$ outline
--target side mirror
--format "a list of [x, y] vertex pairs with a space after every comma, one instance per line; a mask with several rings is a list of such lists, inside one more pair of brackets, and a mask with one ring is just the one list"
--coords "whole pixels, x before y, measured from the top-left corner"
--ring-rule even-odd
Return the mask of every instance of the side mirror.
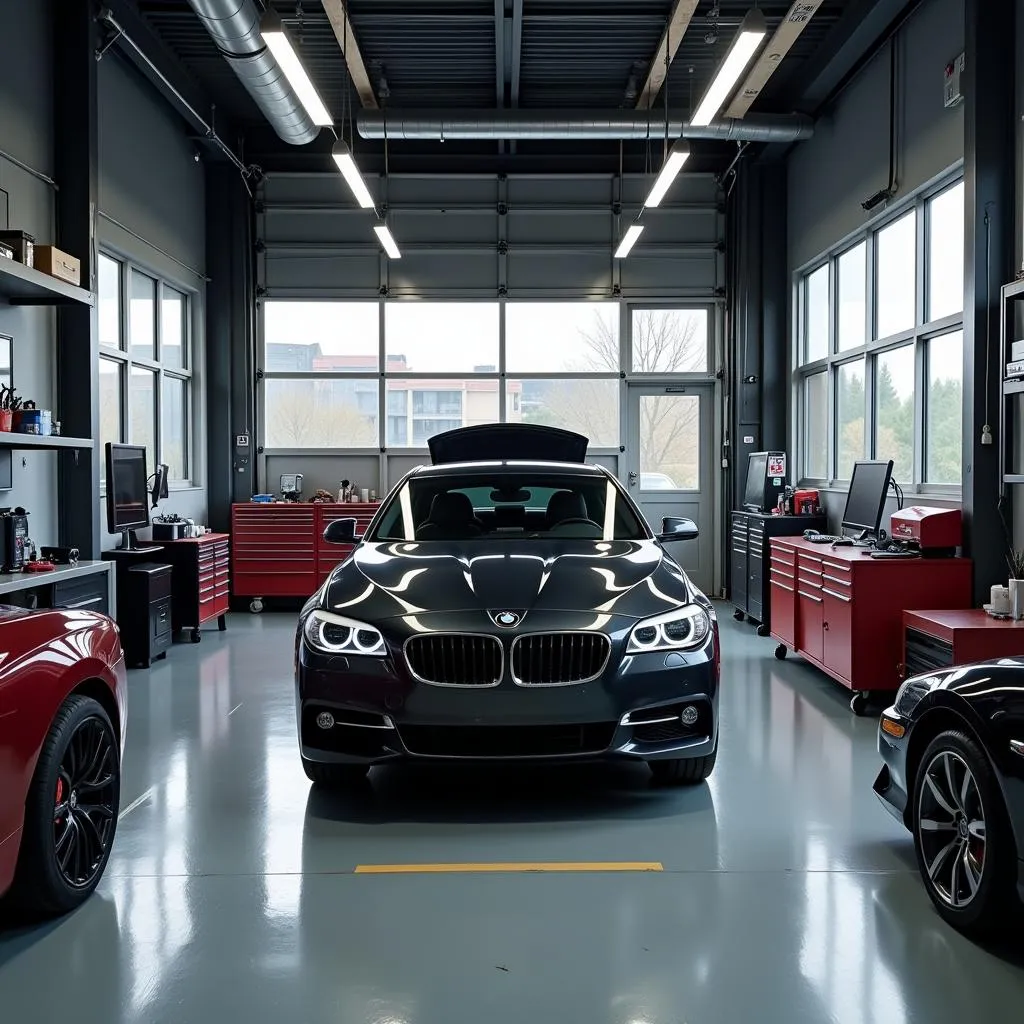
[[664, 517], [662, 524], [662, 530], [657, 539], [662, 542], [692, 540], [698, 538], [699, 532], [697, 525], [693, 520], [687, 518], [673, 517]]
[[340, 518], [330, 522], [326, 527], [323, 534], [323, 538], [326, 542], [336, 544], [352, 544], [357, 542], [356, 530], [357, 520], [353, 518]]

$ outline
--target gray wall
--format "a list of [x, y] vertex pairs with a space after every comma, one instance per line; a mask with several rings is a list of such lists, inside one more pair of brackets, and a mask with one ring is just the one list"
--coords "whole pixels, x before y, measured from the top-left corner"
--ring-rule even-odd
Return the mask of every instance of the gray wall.
[[[160, 503], [160, 512], [175, 512], [204, 523], [206, 515], [205, 414], [202, 372], [204, 364], [205, 232], [205, 184], [203, 166], [195, 160], [196, 145], [189, 140], [186, 128], [153, 88], [118, 56], [115, 49], [99, 63], [99, 234], [102, 247], [137, 262], [192, 295], [193, 327], [193, 369], [192, 472], [194, 487], [172, 491], [168, 500]], [[118, 538], [103, 533], [103, 547], [113, 546]], [[101, 523], [105, 523], [105, 509], [101, 500]]]
[[[3, 125], [0, 149], [50, 177], [53, 173], [52, 87], [53, 70], [51, 5], [44, 3], [8, 3], [4, 5], [4, 28], [7, 39], [18, 43], [8, 47], [0, 64], [0, 121]], [[0, 333], [13, 337], [13, 380], [22, 397], [34, 399], [41, 408], [52, 408], [55, 392], [55, 316], [52, 311], [0, 304]], [[0, 506], [23, 505], [30, 513], [30, 533], [37, 544], [57, 543], [57, 455], [53, 452], [13, 452], [13, 490], [0, 492]], [[0, 195], [0, 227], [29, 231], [40, 243], [54, 240], [54, 194], [52, 188], [0, 156], [0, 187], [8, 196]]]

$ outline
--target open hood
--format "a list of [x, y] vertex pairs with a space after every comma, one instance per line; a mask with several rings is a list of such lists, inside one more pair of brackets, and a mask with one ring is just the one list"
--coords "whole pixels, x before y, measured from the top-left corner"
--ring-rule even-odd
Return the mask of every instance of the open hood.
[[576, 433], [558, 428], [535, 424], [509, 423], [492, 423], [459, 428], [435, 435], [427, 441], [433, 465], [461, 462], [492, 461], [535, 461], [583, 463], [585, 458], [589, 439]]

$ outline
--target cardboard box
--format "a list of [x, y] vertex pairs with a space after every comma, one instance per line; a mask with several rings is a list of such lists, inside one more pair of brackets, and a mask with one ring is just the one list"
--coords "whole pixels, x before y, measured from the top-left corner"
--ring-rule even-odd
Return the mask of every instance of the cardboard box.
[[36, 245], [34, 253], [34, 265], [36, 269], [74, 285], [79, 285], [81, 277], [80, 261], [76, 258], [51, 245]]

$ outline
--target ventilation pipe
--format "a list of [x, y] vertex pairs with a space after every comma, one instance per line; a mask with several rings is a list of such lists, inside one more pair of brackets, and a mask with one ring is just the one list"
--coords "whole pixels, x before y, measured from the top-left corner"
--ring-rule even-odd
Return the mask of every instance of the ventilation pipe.
[[280, 138], [291, 145], [301, 145], [314, 141], [320, 129], [312, 122], [277, 62], [264, 43], [260, 31], [260, 13], [252, 0], [187, 0], [206, 28], [220, 52]]
[[[608, 112], [564, 111], [532, 111], [515, 110], [430, 112], [412, 111], [361, 111], [357, 120], [359, 135], [366, 139], [411, 140], [511, 140], [515, 139], [560, 140], [587, 139], [620, 140], [663, 139], [666, 134], [666, 121], [646, 111], [617, 110]], [[724, 119], [706, 126], [693, 126], [679, 117], [668, 117], [667, 134], [669, 138], [709, 139], [755, 142], [792, 142], [811, 138], [814, 123], [804, 115], [780, 115], [749, 114], [743, 119]]]

